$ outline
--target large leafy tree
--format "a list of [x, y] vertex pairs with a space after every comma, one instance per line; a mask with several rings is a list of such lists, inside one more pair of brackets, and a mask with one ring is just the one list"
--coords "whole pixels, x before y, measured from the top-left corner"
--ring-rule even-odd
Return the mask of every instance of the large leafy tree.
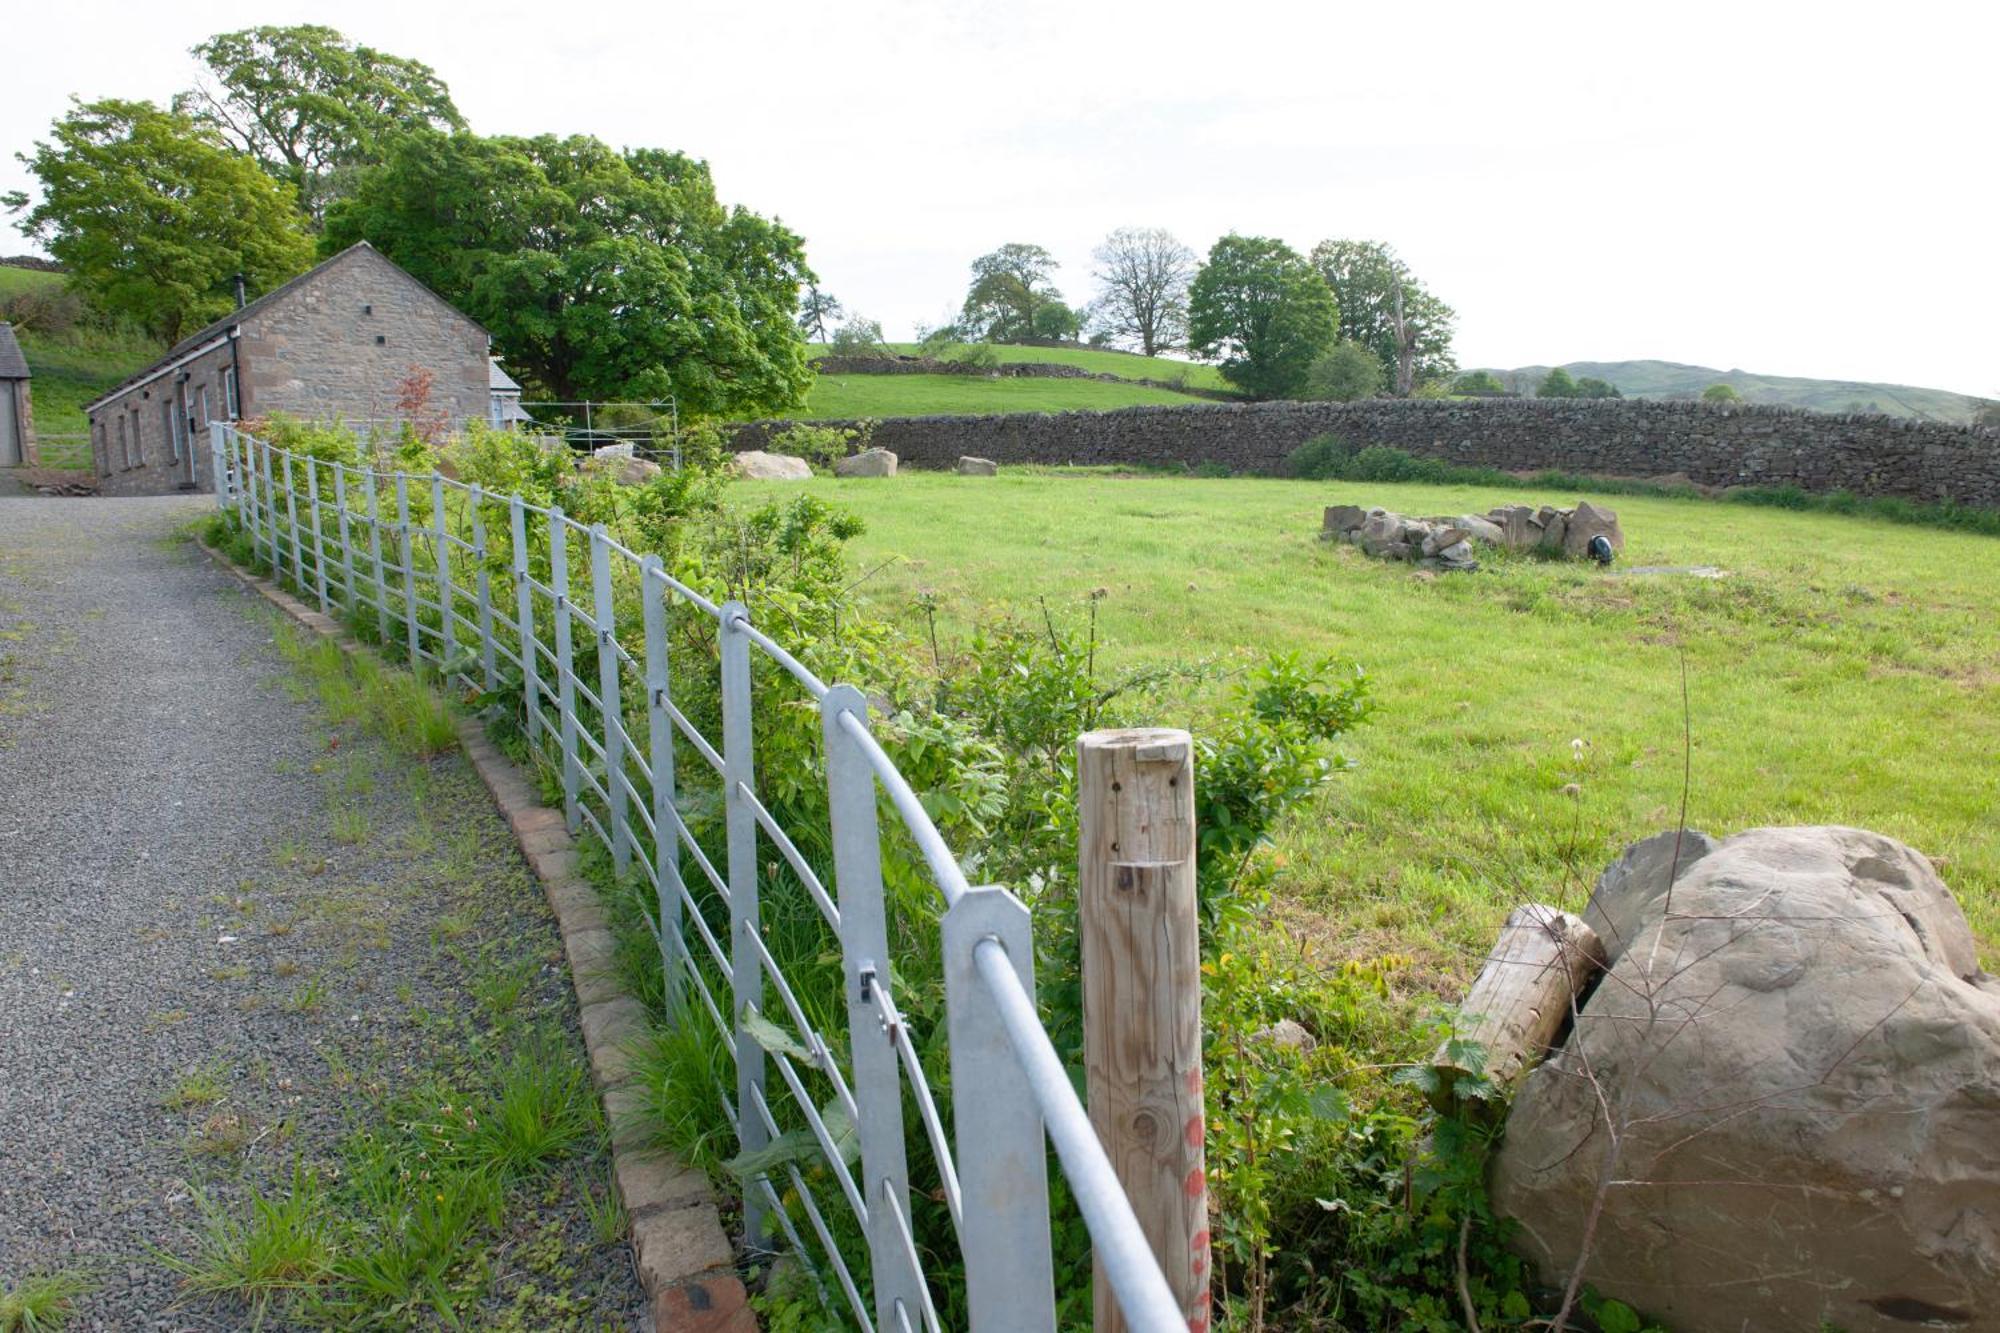
[[396, 139], [383, 163], [360, 174], [354, 194], [330, 208], [321, 247], [329, 252], [364, 238], [485, 325], [514, 367], [540, 390], [562, 400], [676, 400], [684, 416], [743, 416], [782, 411], [799, 402], [813, 377], [796, 317], [800, 288], [812, 280], [800, 238], [778, 222], [719, 204], [707, 164], [679, 153], [652, 149], [618, 151], [590, 137], [494, 138], [420, 130]]
[[[16, 224], [68, 270], [75, 287], [99, 309], [128, 318], [168, 345], [232, 308], [234, 275], [242, 273], [253, 292], [267, 289], [309, 266], [313, 252], [285, 190], [245, 158], [227, 149], [188, 118], [143, 101], [106, 100], [75, 105], [23, 161], [40, 182], [41, 200]], [[16, 193], [4, 199], [16, 211], [28, 208], [27, 196]]]
[[1099, 292], [1091, 308], [1093, 327], [1113, 344], [1131, 347], [1148, 356], [1186, 347], [1188, 289], [1196, 268], [1196, 255], [1163, 228], [1128, 228], [1114, 230], [1094, 251]]
[[1373, 351], [1382, 368], [1383, 380], [1400, 396], [1407, 396], [1419, 386], [1449, 377], [1457, 369], [1451, 346], [1455, 311], [1427, 290], [1389, 245], [1376, 241], [1326, 240], [1315, 246], [1310, 259], [1336, 297], [1342, 319], [1342, 336]]
[[1339, 310], [1329, 287], [1303, 257], [1279, 239], [1231, 235], [1218, 239], [1190, 287], [1190, 343], [1199, 354], [1221, 360], [1222, 375], [1249, 393], [1260, 398], [1293, 397], [1304, 392], [1313, 363], [1334, 344], [1340, 327]]
[[1033, 244], [1009, 243], [975, 260], [970, 268], [973, 276], [955, 332], [966, 341], [1012, 342], [1073, 337], [1080, 326], [1076, 313], [1063, 303], [1060, 291], [1053, 286], [1052, 275], [1058, 264], [1045, 248]]
[[462, 129], [465, 125], [444, 84], [428, 65], [350, 42], [335, 29], [321, 25], [265, 26], [218, 34], [192, 49], [207, 73], [195, 88], [176, 97], [175, 108], [213, 129], [215, 133], [295, 190], [301, 210], [317, 227], [328, 204], [356, 168], [376, 160], [389, 138], [412, 128]]

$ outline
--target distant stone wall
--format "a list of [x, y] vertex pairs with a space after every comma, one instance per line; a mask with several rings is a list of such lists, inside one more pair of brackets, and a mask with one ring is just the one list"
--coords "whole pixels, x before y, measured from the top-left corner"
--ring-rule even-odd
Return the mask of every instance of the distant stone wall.
[[[1703, 485], [1777, 485], [2000, 508], [2000, 433], [1873, 415], [1828, 414], [1780, 408], [1634, 400], [1583, 401], [1490, 399], [1477, 401], [1375, 400], [1347, 404], [1286, 402], [1131, 408], [1108, 412], [888, 418], [876, 424], [872, 442], [896, 452], [905, 466], [948, 469], [964, 453], [1003, 463], [1188, 466], [1214, 462], [1252, 474], [1280, 474], [1287, 455], [1305, 440], [1330, 431], [1357, 445], [1387, 445], [1430, 457], [1515, 471], [1554, 469], [1610, 476], [1648, 477], [1679, 473]], [[788, 422], [757, 422], [738, 428], [737, 449], [758, 448]]]

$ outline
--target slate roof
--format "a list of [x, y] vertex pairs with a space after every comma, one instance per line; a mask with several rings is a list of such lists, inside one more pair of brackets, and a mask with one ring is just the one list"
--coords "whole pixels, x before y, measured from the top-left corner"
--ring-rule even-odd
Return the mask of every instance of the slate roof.
[[518, 394], [522, 391], [520, 384], [512, 379], [500, 366], [498, 357], [489, 357], [489, 389], [494, 392]]
[[[363, 240], [258, 297], [178, 342], [158, 359], [85, 405], [85, 411], [89, 412], [108, 400], [156, 377], [175, 361], [200, 345], [219, 336], [260, 312], [277, 304], [317, 275], [363, 250], [378, 253], [367, 241]], [[405, 278], [484, 332], [483, 326], [465, 315], [384, 256], [379, 256]]]
[[11, 323], [0, 322], [0, 379], [13, 380], [24, 380], [31, 378], [31, 372], [15, 337]]

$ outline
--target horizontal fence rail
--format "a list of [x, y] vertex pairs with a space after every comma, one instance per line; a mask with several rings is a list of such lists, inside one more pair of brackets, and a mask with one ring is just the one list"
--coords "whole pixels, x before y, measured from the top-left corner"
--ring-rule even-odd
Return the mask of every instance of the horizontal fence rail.
[[[657, 944], [673, 1021], [710, 1025], [731, 1059], [733, 1080], [714, 1092], [741, 1148], [745, 1244], [790, 1246], [834, 1316], [868, 1331], [940, 1330], [942, 1292], [928, 1274], [912, 1207], [943, 1208], [965, 1265], [962, 1317], [975, 1330], [1051, 1330], [1057, 1321], [1047, 1163], [1051, 1145], [1128, 1326], [1146, 1333], [1179, 1333], [1188, 1326], [1036, 1008], [1029, 909], [1002, 887], [969, 885], [956, 857], [871, 727], [867, 697], [853, 685], [824, 682], [734, 601], [718, 603], [676, 579], [659, 561], [562, 512], [436, 474], [415, 475], [294, 453], [217, 422], [210, 435], [214, 490], [258, 562], [327, 612], [404, 651], [413, 666], [519, 716], [530, 751], [560, 786], [567, 825], [601, 843]], [[937, 1096], [892, 974], [885, 854], [927, 879], [938, 895], [950, 1098]], [[797, 707], [816, 711], [827, 817], [824, 828], [787, 827], [758, 785], [758, 733]], [[839, 999], [794, 986], [771, 941], [807, 930], [827, 931], [843, 988]], [[675, 681], [673, 643], [693, 626], [714, 638], [712, 691]], [[936, 1192], [912, 1190], [913, 1149]], [[835, 1018], [847, 1024], [842, 1042], [822, 1030]]]

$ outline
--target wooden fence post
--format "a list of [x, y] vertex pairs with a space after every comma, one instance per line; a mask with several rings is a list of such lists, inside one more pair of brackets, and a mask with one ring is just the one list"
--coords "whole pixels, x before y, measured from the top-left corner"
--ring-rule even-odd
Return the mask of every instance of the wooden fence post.
[[[1209, 1236], [1203, 1148], [1204, 1116], [1192, 741], [1188, 732], [1170, 729], [1129, 729], [1089, 732], [1078, 741], [1080, 836], [1079, 907], [1089, 1116], [1192, 1332], [1200, 1333], [1209, 1325]], [[1127, 1329], [1101, 1267], [1095, 1280], [1095, 1327], [1101, 1333]]]

